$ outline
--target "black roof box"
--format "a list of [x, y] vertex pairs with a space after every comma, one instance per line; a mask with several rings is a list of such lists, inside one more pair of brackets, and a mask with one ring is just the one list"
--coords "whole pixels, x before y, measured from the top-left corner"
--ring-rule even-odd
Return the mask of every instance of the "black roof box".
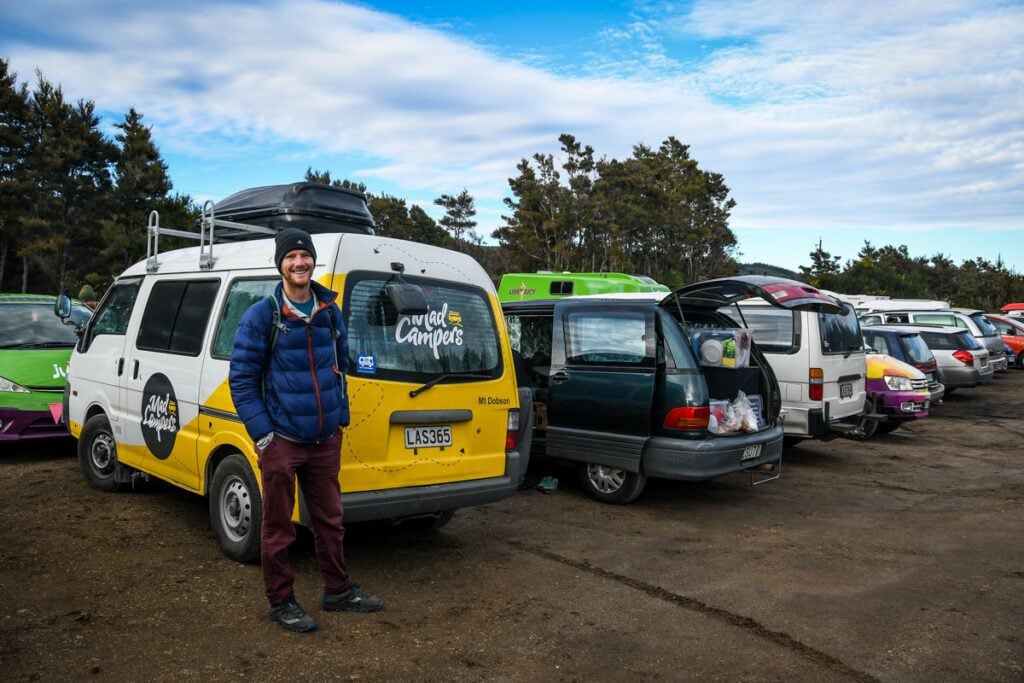
[[[213, 207], [216, 219], [248, 224], [279, 230], [289, 227], [301, 228], [311, 234], [322, 233], [352, 233], [373, 234], [374, 220], [368, 208], [365, 195], [355, 190], [314, 183], [294, 183], [282, 185], [266, 186], [247, 189], [233, 194], [216, 203]], [[259, 238], [259, 234], [252, 234], [250, 238]]]

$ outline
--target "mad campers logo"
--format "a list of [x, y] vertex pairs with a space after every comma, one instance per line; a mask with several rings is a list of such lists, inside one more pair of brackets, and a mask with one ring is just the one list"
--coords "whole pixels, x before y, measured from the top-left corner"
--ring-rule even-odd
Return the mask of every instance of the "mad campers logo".
[[171, 455], [180, 426], [177, 401], [170, 381], [165, 375], [158, 373], [150, 377], [143, 390], [142, 418], [141, 426], [145, 442], [151, 452], [159, 459], [166, 459]]
[[456, 311], [450, 311], [446, 302], [439, 311], [430, 311], [424, 315], [405, 316], [400, 319], [395, 329], [395, 340], [400, 344], [409, 344], [413, 346], [430, 346], [435, 360], [440, 358], [439, 348], [450, 346], [463, 346], [463, 321], [460, 313]]

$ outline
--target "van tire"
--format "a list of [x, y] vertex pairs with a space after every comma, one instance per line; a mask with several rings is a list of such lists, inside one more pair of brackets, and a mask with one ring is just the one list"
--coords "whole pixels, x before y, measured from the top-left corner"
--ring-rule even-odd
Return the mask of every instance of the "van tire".
[[646, 486], [647, 476], [643, 471], [633, 473], [620, 469], [592, 463], [580, 463], [578, 467], [579, 479], [584, 490], [590, 497], [601, 502], [612, 504], [628, 504], [640, 496]]
[[902, 422], [885, 422], [879, 424], [878, 429], [879, 433], [886, 434], [892, 433], [896, 430], [902, 426]]
[[1024, 350], [1017, 354], [1016, 365], [1018, 369], [1024, 369]]
[[222, 552], [228, 557], [240, 563], [250, 563], [259, 560], [262, 511], [262, 498], [255, 476], [244, 457], [237, 453], [228, 456], [218, 464], [212, 479], [209, 492], [209, 504], [211, 525]]
[[97, 414], [87, 420], [80, 435], [77, 448], [80, 467], [85, 479], [91, 487], [101, 491], [112, 492], [123, 490], [126, 485], [116, 480], [117, 457], [117, 449], [108, 418], [103, 414]]
[[864, 441], [869, 439], [878, 431], [881, 424], [879, 421], [873, 420], [864, 420], [861, 427], [854, 431], [848, 433], [849, 438], [859, 441]]

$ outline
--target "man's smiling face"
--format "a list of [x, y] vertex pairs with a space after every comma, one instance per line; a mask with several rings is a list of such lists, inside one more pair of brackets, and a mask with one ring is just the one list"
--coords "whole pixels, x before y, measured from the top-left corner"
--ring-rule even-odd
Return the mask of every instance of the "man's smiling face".
[[286, 253], [281, 263], [281, 272], [286, 282], [292, 287], [302, 289], [308, 286], [312, 278], [315, 262], [310, 253], [303, 249], [296, 249]]

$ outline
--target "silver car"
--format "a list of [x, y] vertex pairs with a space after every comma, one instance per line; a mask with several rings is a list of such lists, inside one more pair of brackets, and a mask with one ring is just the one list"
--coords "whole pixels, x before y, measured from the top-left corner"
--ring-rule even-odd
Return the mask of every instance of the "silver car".
[[991, 381], [994, 371], [990, 361], [990, 354], [968, 330], [953, 326], [908, 325], [908, 329], [913, 329], [919, 333], [922, 339], [932, 352], [938, 365], [939, 378], [945, 387], [947, 395], [958, 388], [967, 388]]
[[925, 325], [942, 325], [966, 329], [985, 348], [989, 351], [990, 365], [994, 371], [1002, 371], [1008, 369], [1002, 339], [998, 332], [985, 317], [983, 311], [968, 309], [946, 309], [942, 310], [896, 310], [876, 311], [860, 316], [861, 325], [898, 324]]

